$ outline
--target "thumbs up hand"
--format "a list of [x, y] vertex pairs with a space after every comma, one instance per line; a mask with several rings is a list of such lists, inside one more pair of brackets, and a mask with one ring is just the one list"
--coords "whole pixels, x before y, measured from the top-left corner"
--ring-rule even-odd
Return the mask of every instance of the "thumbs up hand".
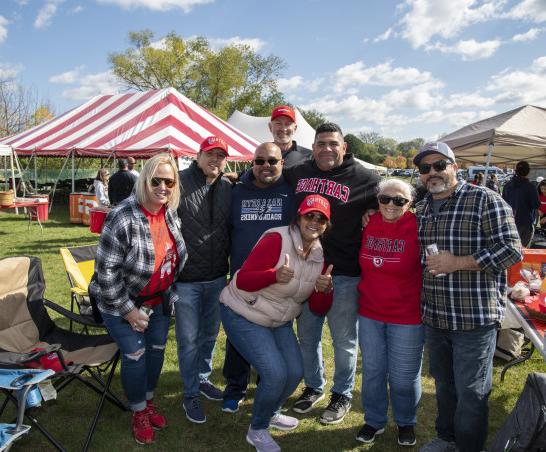
[[289, 261], [289, 255], [285, 253], [285, 262], [282, 266], [277, 269], [276, 274], [276, 278], [278, 283], [285, 284], [287, 283], [293, 278], [294, 274], [294, 270], [290, 268]]
[[333, 288], [332, 278], [331, 273], [333, 269], [333, 265], [331, 263], [327, 268], [324, 274], [319, 275], [316, 281], [315, 286], [315, 291], [320, 292], [326, 293], [330, 292]]

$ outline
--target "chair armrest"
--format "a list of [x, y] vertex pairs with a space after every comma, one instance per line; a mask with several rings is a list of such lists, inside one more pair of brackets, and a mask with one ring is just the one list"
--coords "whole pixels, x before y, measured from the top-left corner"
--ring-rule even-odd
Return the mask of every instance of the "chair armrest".
[[71, 320], [86, 326], [95, 327], [104, 329], [106, 327], [101, 323], [96, 323], [92, 316], [88, 317], [83, 316], [75, 313], [69, 310], [64, 308], [56, 303], [44, 298], [43, 301], [45, 306]]

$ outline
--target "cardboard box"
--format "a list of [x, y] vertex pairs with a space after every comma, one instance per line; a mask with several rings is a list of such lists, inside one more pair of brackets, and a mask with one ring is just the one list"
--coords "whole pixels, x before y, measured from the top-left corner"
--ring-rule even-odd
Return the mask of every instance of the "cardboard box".
[[520, 271], [522, 268], [537, 271], [543, 279], [546, 275], [546, 249], [524, 249], [523, 251], [523, 261], [519, 262], [508, 269], [508, 284], [512, 286], [521, 279]]

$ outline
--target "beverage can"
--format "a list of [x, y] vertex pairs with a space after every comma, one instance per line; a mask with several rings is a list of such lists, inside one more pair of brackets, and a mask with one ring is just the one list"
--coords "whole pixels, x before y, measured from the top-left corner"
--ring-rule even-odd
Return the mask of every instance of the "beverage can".
[[[425, 248], [427, 256], [428, 255], [437, 255], [439, 254], [439, 250], [437, 244], [435, 243], [427, 245], [426, 246]], [[442, 273], [434, 275], [436, 277], [443, 277], [447, 275], [445, 273]]]

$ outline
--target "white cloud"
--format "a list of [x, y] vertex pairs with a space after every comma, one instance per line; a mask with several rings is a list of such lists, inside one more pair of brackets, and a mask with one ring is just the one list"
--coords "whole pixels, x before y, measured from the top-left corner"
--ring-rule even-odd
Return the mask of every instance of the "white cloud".
[[486, 97], [477, 92], [474, 93], [458, 93], [452, 94], [448, 97], [442, 107], [449, 109], [460, 108], [481, 108], [488, 107], [495, 104], [495, 98]]
[[98, 3], [111, 4], [117, 5], [125, 9], [140, 8], [145, 8], [157, 11], [165, 11], [173, 9], [180, 9], [185, 13], [189, 13], [194, 6], [196, 6], [214, 2], [214, 0], [97, 0]]
[[20, 65], [14, 65], [6, 63], [0, 63], [0, 80], [4, 80], [13, 78], [22, 70], [22, 66]]
[[531, 66], [522, 70], [504, 71], [496, 75], [492, 76], [490, 82], [486, 88], [488, 92], [496, 93], [496, 101], [500, 103], [525, 104], [546, 104], [546, 92], [544, 88], [546, 85], [546, 55], [534, 60]]
[[536, 22], [546, 22], [546, 2], [543, 0], [523, 0], [517, 5], [508, 12], [507, 17], [518, 19], [527, 19]]
[[401, 35], [410, 42], [415, 49], [428, 43], [433, 37], [438, 36], [442, 38], [453, 38], [465, 28], [474, 23], [483, 22], [500, 15], [504, 0], [479, 1], [475, 0], [452, 0], [448, 1], [428, 0], [405, 0], [405, 7], [410, 9], [398, 23], [402, 28]]
[[81, 72], [84, 68], [84, 66], [80, 66], [75, 69], [58, 74], [50, 77], [48, 81], [52, 83], [65, 84], [72, 84], [78, 81]]
[[44, 28], [50, 25], [53, 18], [57, 12], [58, 6], [65, 0], [46, 0], [43, 6], [39, 11], [34, 23], [34, 28]]
[[76, 14], [82, 12], [85, 8], [81, 5], [76, 5], [71, 11], [72, 14]]
[[251, 48], [254, 52], [257, 52], [265, 46], [265, 42], [258, 38], [242, 38], [238, 36], [228, 38], [207, 38], [212, 48], [216, 49], [232, 45], [239, 46], [247, 46]]
[[94, 96], [104, 94], [114, 94], [119, 92], [122, 86], [110, 71], [99, 73], [86, 75], [81, 77], [77, 80], [80, 86], [62, 91], [62, 96], [72, 100], [86, 100]]
[[366, 67], [362, 61], [357, 61], [356, 63], [350, 64], [342, 67], [335, 72], [335, 89], [338, 93], [344, 90], [349, 86], [360, 85], [396, 86], [426, 82], [432, 79], [430, 72], [421, 72], [418, 68], [409, 67], [405, 68], [401, 67], [392, 67], [392, 62], [388, 61], [371, 67]]
[[4, 42], [7, 37], [8, 33], [7, 25], [10, 23], [5, 17], [0, 15], [0, 43]]
[[526, 32], [521, 34], [517, 34], [512, 37], [512, 41], [520, 42], [521, 41], [531, 41], [537, 38], [539, 34], [543, 31], [543, 29], [537, 28], [531, 28]]
[[373, 40], [374, 44], [375, 43], [387, 40], [392, 36], [393, 36], [393, 32], [392, 28], [388, 28], [385, 32], [379, 35], [375, 38]]
[[280, 91], [293, 91], [301, 87], [302, 86], [304, 81], [302, 76], [297, 75], [290, 78], [282, 78], [278, 79], [278, 87]]
[[499, 40], [491, 40], [480, 42], [471, 39], [469, 40], [463, 40], [459, 41], [453, 46], [446, 45], [438, 42], [433, 45], [429, 45], [425, 48], [428, 50], [437, 50], [443, 53], [452, 53], [460, 55], [463, 60], [467, 61], [488, 58], [492, 56], [503, 42]]
[[398, 89], [393, 90], [382, 96], [381, 100], [385, 102], [392, 110], [404, 108], [407, 109], [412, 109], [425, 110], [436, 107], [440, 102], [442, 97], [440, 91], [445, 85], [439, 81], [430, 81], [404, 90]]

